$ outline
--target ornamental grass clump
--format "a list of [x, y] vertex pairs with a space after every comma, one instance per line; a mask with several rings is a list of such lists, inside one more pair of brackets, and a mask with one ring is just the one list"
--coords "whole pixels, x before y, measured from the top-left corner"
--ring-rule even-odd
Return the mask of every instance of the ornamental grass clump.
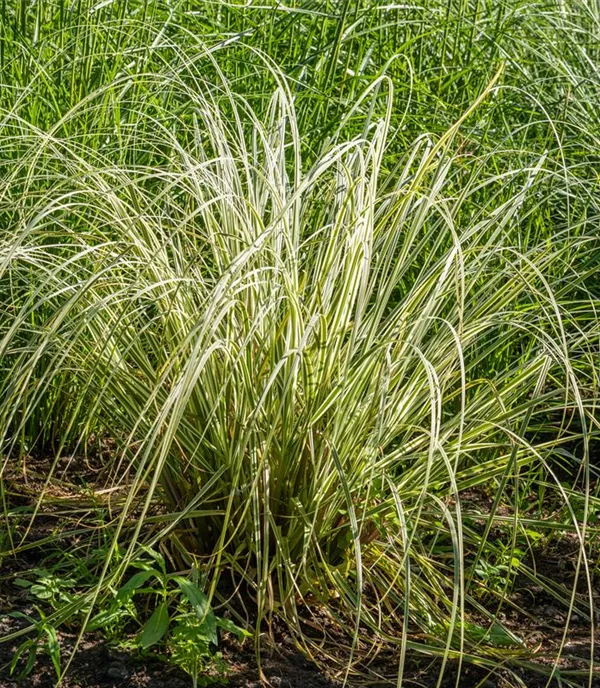
[[[564, 177], [575, 190], [577, 179], [543, 155], [494, 175], [487, 157], [466, 159], [456, 151], [455, 134], [483, 101], [496, 95], [495, 80], [444, 135], [420, 135], [392, 168], [385, 161], [394, 104], [392, 83], [382, 75], [361, 94], [310, 165], [303, 162], [293, 96], [285, 78], [271, 65], [268, 79], [276, 84], [268, 106], [259, 113], [219, 73], [219, 51], [196, 50], [151, 73], [118, 76], [88, 95], [46, 129], [34, 127], [16, 108], [2, 113], [0, 135], [1, 181], [0, 282], [4, 313], [0, 330], [0, 436], [7, 461], [17, 461], [25, 437], [53, 439], [56, 456], [85, 445], [92, 434], [108, 433], [118, 446], [105, 469], [109, 488], [127, 488], [110, 525], [112, 544], [96, 587], [71, 605], [89, 619], [144, 546], [163, 547], [174, 568], [198, 568], [210, 598], [220, 600], [220, 580], [231, 579], [237, 596], [255, 607], [257, 635], [275, 617], [284, 620], [302, 647], [317, 658], [319, 642], [306, 628], [349, 628], [343, 663], [364, 662], [384, 644], [398, 648], [400, 682], [407, 649], [442, 658], [464, 659], [489, 667], [528, 655], [526, 644], [495, 617], [517, 572], [536, 576], [513, 552], [523, 529], [518, 517], [523, 488], [540, 480], [567, 506], [569, 497], [553, 471], [553, 459], [580, 438], [582, 477], [589, 481], [587, 441], [593, 381], [589, 359], [592, 311], [576, 261], [584, 264], [597, 246], [585, 225], [519, 241], [520, 231], [551, 198], [562, 208]], [[466, 521], [461, 510], [461, 492], [495, 485], [488, 513]], [[504, 544], [490, 537], [500, 503], [511, 506]], [[593, 616], [588, 593], [563, 599], [579, 615]], [[576, 564], [591, 590], [584, 546]], [[583, 544], [586, 525], [572, 516], [573, 533]]]

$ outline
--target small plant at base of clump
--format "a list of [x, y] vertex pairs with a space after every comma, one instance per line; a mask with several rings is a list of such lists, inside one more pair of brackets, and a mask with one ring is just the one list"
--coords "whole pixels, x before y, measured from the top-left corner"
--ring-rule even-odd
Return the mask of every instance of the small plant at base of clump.
[[[219, 643], [218, 629], [230, 632], [240, 639], [251, 635], [227, 619], [216, 616], [205, 593], [198, 586], [198, 571], [193, 569], [189, 578], [168, 572], [163, 555], [145, 546], [142, 550], [150, 560], [140, 558], [130, 564], [140, 570], [128, 579], [122, 587], [115, 591], [109, 606], [90, 619], [85, 630], [112, 629], [113, 638], [118, 636], [115, 632], [115, 623], [119, 626], [122, 634], [124, 630], [122, 622], [127, 619], [139, 619], [138, 604], [134, 604], [134, 596], [139, 601], [141, 596], [154, 601], [154, 610], [138, 632], [133, 646], [143, 652], [160, 644], [164, 647], [170, 662], [178, 666], [192, 677], [195, 686], [201, 686], [225, 679], [228, 672], [227, 664], [216, 649]], [[175, 608], [172, 616], [169, 610]]]
[[[140, 556], [130, 562], [130, 567], [138, 569], [119, 589], [112, 589], [109, 597], [100, 602], [101, 610], [89, 619], [85, 627], [86, 632], [100, 631], [104, 637], [122, 647], [144, 654], [152, 648], [161, 647], [160, 654], [191, 676], [195, 687], [226, 681], [228, 666], [217, 648], [219, 643], [219, 629], [231, 633], [241, 640], [251, 634], [237, 626], [231, 620], [218, 617], [214, 612], [206, 595], [198, 586], [198, 571], [193, 569], [189, 577], [168, 572], [164, 558], [161, 554], [148, 547], [142, 547]], [[52, 623], [53, 617], [37, 607], [39, 621], [18, 611], [8, 616], [27, 620], [36, 632], [36, 636], [27, 638], [19, 647], [11, 664], [11, 674], [15, 671], [20, 659], [26, 656], [26, 662], [18, 677], [27, 676], [33, 668], [40, 644], [50, 657], [58, 680], [61, 676], [60, 649], [56, 627]], [[72, 605], [77, 596], [78, 581], [73, 578], [63, 578], [46, 569], [34, 569], [35, 582], [22, 578], [15, 579], [15, 585], [27, 589], [30, 596], [47, 603], [58, 614], [65, 605]], [[132, 621], [141, 627], [133, 639], [127, 640]], [[143, 609], [153, 608], [153, 612], [144, 620]]]
[[15, 578], [14, 585], [28, 589], [29, 594], [38, 599], [46, 602], [55, 608], [61, 603], [69, 603], [74, 601], [74, 597], [68, 590], [74, 586], [76, 581], [73, 578], [65, 579], [48, 570], [35, 568], [32, 572], [36, 579], [35, 583], [23, 578]]
[[172, 629], [166, 641], [172, 663], [178, 666], [192, 677], [194, 687], [212, 685], [216, 682], [226, 682], [229, 672], [229, 668], [220, 651], [212, 652], [218, 643], [217, 627], [224, 628], [233, 632], [241, 639], [245, 633], [226, 620], [215, 617], [210, 608], [204, 618], [200, 618], [196, 610], [191, 612], [183, 606], [173, 620], [176, 624]]
[[22, 680], [30, 674], [34, 666], [40, 648], [49, 656], [58, 681], [60, 681], [62, 675], [60, 645], [57, 630], [39, 607], [35, 606], [35, 610], [39, 615], [39, 620], [20, 612], [10, 612], [7, 616], [18, 619], [22, 619], [30, 623], [35, 629], [35, 636], [27, 638], [16, 650], [10, 664], [10, 674], [14, 675], [21, 659], [25, 658], [25, 664], [17, 675], [18, 680]]
[[500, 544], [493, 558], [479, 560], [474, 568], [475, 578], [481, 583], [481, 588], [476, 592], [476, 596], [484, 599], [496, 594], [502, 595], [511, 588], [525, 553], [520, 549]]

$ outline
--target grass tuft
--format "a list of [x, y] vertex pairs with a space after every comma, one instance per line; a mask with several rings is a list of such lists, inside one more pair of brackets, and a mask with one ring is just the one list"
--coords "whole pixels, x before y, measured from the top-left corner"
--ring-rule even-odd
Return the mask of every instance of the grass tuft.
[[[302, 650], [346, 680], [356, 679], [384, 647], [397, 652], [401, 686], [407, 652], [438, 658], [439, 685], [450, 661], [485, 667], [530, 665], [532, 647], [502, 620], [502, 610], [516, 606], [512, 593], [517, 576], [543, 586], [566, 610], [565, 635], [549, 669], [559, 666], [572, 614], [594, 623], [594, 572], [589, 553], [598, 530], [589, 518], [598, 507], [593, 449], [598, 430], [597, 219], [594, 126], [584, 119], [597, 116], [594, 76], [573, 85], [596, 54], [575, 39], [598, 31], [592, 10], [549, 8], [536, 27], [531, 10], [506, 1], [495, 9], [478, 3], [405, 8], [345, 2], [259, 9], [215, 3], [205, 15], [193, 3], [111, 2], [67, 10], [60, 2], [3, 10], [0, 113], [0, 443], [7, 472], [36, 450], [54, 458], [24, 530], [12, 532], [11, 553], [22, 551], [35, 516], [43, 510], [64, 456], [86, 451], [94, 437], [110, 435], [116, 449], [104, 459], [105, 487], [117, 494], [103, 529], [107, 543], [92, 584], [51, 616], [57, 624], [79, 614], [81, 633], [147, 551], [161, 549], [172, 571], [194, 570], [209, 606], [229, 607], [243, 625], [236, 600], [251, 600], [258, 657], [260, 634], [282, 619]], [[557, 529], [578, 544], [573, 588], [544, 581], [528, 556]], [[543, 32], [547, 25], [574, 52], [563, 59]], [[23, 519], [4, 499], [8, 527]], [[593, 630], [588, 671], [584, 680], [593, 685]], [[222, 581], [228, 579], [236, 590], [228, 602]], [[549, 514], [562, 513], [558, 528]]]

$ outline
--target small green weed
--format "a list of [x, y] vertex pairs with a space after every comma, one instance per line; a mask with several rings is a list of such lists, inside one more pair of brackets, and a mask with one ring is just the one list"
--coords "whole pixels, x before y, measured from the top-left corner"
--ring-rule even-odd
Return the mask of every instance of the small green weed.
[[[101, 631], [106, 638], [115, 643], [142, 653], [160, 645], [170, 662], [180, 667], [192, 677], [195, 687], [225, 680], [228, 669], [221, 653], [217, 651], [220, 629], [233, 634], [240, 640], [251, 635], [230, 621], [215, 614], [206, 595], [198, 585], [198, 570], [192, 570], [190, 577], [169, 573], [163, 555], [149, 548], [143, 548], [144, 556], [131, 563], [132, 568], [138, 569], [120, 588], [111, 590], [110, 597], [103, 600], [104, 607], [87, 622], [86, 631]], [[75, 578], [64, 578], [58, 573], [45, 569], [33, 569], [36, 582], [18, 577], [13, 584], [26, 589], [32, 597], [45, 602], [55, 610], [75, 601], [77, 588], [82, 586]], [[60, 680], [60, 652], [57, 630], [38, 606], [39, 621], [17, 611], [13, 616], [28, 620], [36, 630], [36, 636], [22, 643], [11, 665], [11, 671], [15, 669], [21, 657], [28, 656], [20, 676], [26, 676], [31, 672], [40, 643], [45, 640], [44, 650], [50, 655], [57, 676]], [[137, 624], [139, 628], [133, 639], [128, 641], [132, 624]]]
[[39, 648], [49, 656], [58, 681], [62, 678], [60, 647], [57, 630], [39, 607], [35, 605], [34, 610], [39, 614], [39, 620], [21, 612], [12, 612], [7, 615], [11, 617], [23, 619], [30, 623], [35, 629], [35, 635], [26, 639], [17, 649], [10, 664], [10, 672], [12, 676], [19, 666], [20, 660], [24, 659], [25, 662], [17, 676], [21, 680], [30, 674], [35, 664]]
[[32, 596], [40, 600], [43, 600], [55, 608], [62, 602], [73, 602], [74, 597], [68, 590], [74, 586], [76, 582], [73, 578], [65, 579], [52, 572], [45, 569], [33, 569], [32, 573], [36, 578], [36, 582], [21, 578], [14, 579], [14, 584], [20, 587], [27, 588]]

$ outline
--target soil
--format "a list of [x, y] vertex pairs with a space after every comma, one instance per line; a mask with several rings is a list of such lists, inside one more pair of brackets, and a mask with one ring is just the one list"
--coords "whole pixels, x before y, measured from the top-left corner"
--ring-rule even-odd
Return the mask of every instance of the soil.
[[[181, 670], [155, 658], [141, 659], [129, 654], [107, 646], [100, 640], [86, 640], [80, 647], [62, 684], [66, 688], [192, 688], [192, 679]], [[276, 688], [333, 688], [339, 684], [330, 681], [299, 653], [285, 652], [262, 659], [263, 672], [270, 684]], [[258, 688], [263, 686], [259, 679], [255, 658], [251, 648], [243, 649], [225, 645], [224, 656], [231, 672], [224, 683], [231, 688]], [[0, 687], [5, 688], [53, 688], [56, 684], [55, 674], [48, 658], [40, 657], [34, 670], [30, 676], [20, 681], [10, 677], [6, 669], [0, 671]], [[12, 653], [8, 646], [0, 646], [0, 664], [9, 661]], [[63, 635], [61, 639], [65, 648], [72, 644], [73, 638], [67, 638]], [[222, 682], [210, 681], [209, 686], [223, 686]]]
[[[567, 615], [548, 591], [557, 586], [571, 586], [575, 581], [578, 545], [574, 538], [562, 537], [526, 563], [536, 569], [538, 576], [534, 582], [520, 573], [508, 602], [497, 613], [499, 620], [526, 641], [528, 647], [536, 650], [535, 661], [524, 662], [519, 666], [490, 672], [477, 666], [465, 664], [458, 679], [456, 664], [447, 665], [439, 688], [507, 688], [511, 686], [538, 688], [600, 686], [600, 652], [595, 647], [594, 660], [596, 672], [590, 685], [587, 675], [591, 644], [590, 623], [584, 608], [575, 610], [565, 635]], [[97, 633], [84, 636], [61, 684], [65, 688], [192, 688], [192, 679], [182, 671], [153, 656], [142, 657], [110, 645]], [[32, 548], [4, 561], [0, 581], [0, 639], [27, 624], [24, 620], [6, 615], [13, 612], [32, 613], [31, 601], [25, 590], [14, 585], [15, 575], [36, 566], [40, 550], [35, 544], [57, 528], [57, 519], [70, 521], [69, 488], [59, 481], [51, 487], [47, 511], [42, 510], [28, 536]], [[275, 688], [337, 688], [342, 685], [344, 673], [334, 661], [324, 663], [325, 673], [302, 654], [284, 628], [276, 628], [273, 643], [261, 651], [262, 678]], [[231, 688], [258, 688], [262, 685], [253, 644], [248, 641], [241, 644], [229, 634], [223, 633], [219, 649], [229, 670], [226, 683]], [[50, 658], [43, 650], [39, 650], [35, 666], [28, 676], [19, 680], [10, 671], [9, 666], [20, 640], [0, 643], [0, 688], [49, 688], [57, 685], [56, 677]], [[40, 492], [49, 466], [33, 460], [25, 471], [4, 475], [12, 508], [30, 506]], [[355, 678], [356, 683], [374, 688], [395, 685], [398, 663], [397, 653], [383, 649], [364, 669], [364, 678]], [[440, 662], [409, 651], [405, 664], [403, 686], [431, 688], [438, 685]], [[63, 469], [74, 471], [83, 485], [93, 484], [97, 487], [101, 477], [100, 461], [77, 459]], [[76, 633], [58, 631], [63, 664], [67, 661], [76, 642]], [[475, 493], [464, 495], [465, 505], [485, 513], [487, 496]], [[564, 641], [564, 646], [557, 667], [561, 674], [548, 681], [548, 671]], [[600, 609], [600, 585], [593, 579], [594, 606]], [[224, 685], [215, 677], [205, 676], [203, 686]], [[586, 587], [580, 572], [578, 590], [584, 594]], [[334, 647], [328, 650], [333, 661], [336, 651]], [[80, 493], [77, 510], [82, 505]]]
[[[109, 646], [98, 637], [84, 638], [61, 685], [65, 688], [192, 688], [192, 679], [182, 671], [154, 657], [142, 658]], [[472, 666], [463, 667], [458, 684], [456, 667], [451, 665], [446, 669], [441, 687], [446, 688], [457, 686], [491, 688], [506, 688], [517, 685], [516, 676], [528, 688], [571, 686], [589, 686], [585, 675], [569, 675], [568, 669], [583, 669], [584, 663], [578, 666], [571, 661], [564, 663], [567, 670], [561, 683], [533, 670], [518, 668], [511, 672], [501, 670], [491, 675], [485, 670]], [[341, 688], [342, 682], [325, 676], [318, 668], [290, 646], [288, 639], [268, 655], [262, 655], [261, 664], [265, 679], [274, 688]], [[230, 671], [225, 684], [231, 688], [259, 688], [263, 685], [260, 680], [253, 648], [248, 644], [241, 646], [229, 637], [223, 641], [221, 651]], [[20, 680], [10, 675], [8, 668], [17, 644], [0, 644], [0, 688], [55, 688], [57, 681], [49, 657], [39, 652], [35, 668], [29, 676]], [[405, 666], [405, 686], [420, 686], [424, 688], [434, 688], [437, 684], [440, 662], [409, 656]], [[361, 684], [377, 688], [394, 684], [399, 659], [391, 653], [383, 653], [371, 667], [372, 679]], [[589, 638], [582, 634], [569, 639], [569, 651], [585, 656], [589, 650]], [[74, 635], [59, 633], [65, 661], [74, 643]], [[540, 622], [537, 632], [558, 641], [560, 634], [547, 628]], [[0, 633], [8, 632], [8, 624], [5, 616], [0, 623]], [[222, 681], [210, 680], [205, 685], [217, 687], [223, 685]], [[591, 682], [594, 688], [600, 687], [600, 675]]]

